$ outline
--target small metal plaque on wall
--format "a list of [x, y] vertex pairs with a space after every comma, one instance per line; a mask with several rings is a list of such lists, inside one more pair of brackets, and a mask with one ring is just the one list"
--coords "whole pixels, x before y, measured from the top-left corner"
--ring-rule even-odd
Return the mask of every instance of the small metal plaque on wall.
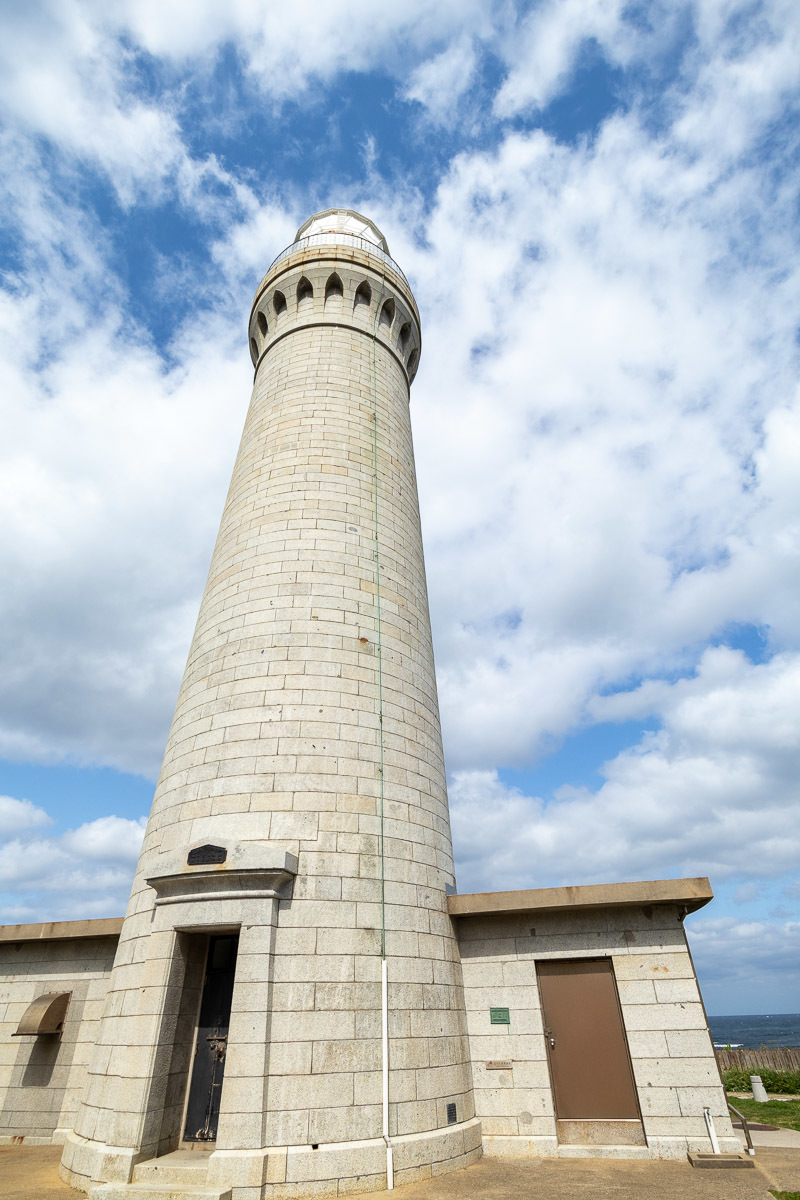
[[210, 844], [207, 844], [190, 850], [187, 859], [187, 865], [195, 865], [216, 864], [225, 863], [227, 856], [227, 849], [223, 847]]
[[508, 1008], [498, 1007], [492, 1007], [490, 1010], [490, 1024], [501, 1024], [510, 1025], [510, 1013]]
[[447, 1120], [448, 1124], [457, 1123], [457, 1108], [456, 1103], [448, 1103], [446, 1107]]

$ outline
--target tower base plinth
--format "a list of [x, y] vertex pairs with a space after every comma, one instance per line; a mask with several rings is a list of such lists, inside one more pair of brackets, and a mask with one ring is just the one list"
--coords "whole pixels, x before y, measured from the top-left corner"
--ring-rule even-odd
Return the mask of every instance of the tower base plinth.
[[[66, 1183], [90, 1192], [90, 1200], [133, 1200], [138, 1195], [155, 1195], [152, 1189], [207, 1188], [209, 1195], [230, 1194], [231, 1200], [252, 1200], [255, 1193], [266, 1200], [337, 1194], [344, 1180], [349, 1194], [383, 1190], [386, 1186], [386, 1146], [382, 1138], [322, 1145], [175, 1152], [156, 1158], [142, 1159], [141, 1152], [88, 1141], [73, 1134], [68, 1138], [60, 1172]], [[481, 1122], [475, 1118], [439, 1130], [392, 1138], [395, 1183], [399, 1185], [468, 1166], [481, 1157]]]

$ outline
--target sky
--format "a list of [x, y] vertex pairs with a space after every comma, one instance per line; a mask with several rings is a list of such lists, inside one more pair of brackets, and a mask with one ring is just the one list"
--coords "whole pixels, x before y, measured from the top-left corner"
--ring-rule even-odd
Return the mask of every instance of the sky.
[[460, 892], [708, 874], [717, 899], [686, 923], [710, 1013], [797, 1011], [800, 1006], [800, 271], [797, 251], [800, 166], [800, 9], [794, 0], [405, 0], [310, 0], [298, 10], [257, 0], [5, 0], [0, 17], [0, 406], [0, 923], [123, 914], [252, 385], [246, 325], [255, 285], [307, 216], [330, 206], [354, 207], [376, 221], [412, 285], [422, 314], [424, 348], [411, 402], [432, 618]]

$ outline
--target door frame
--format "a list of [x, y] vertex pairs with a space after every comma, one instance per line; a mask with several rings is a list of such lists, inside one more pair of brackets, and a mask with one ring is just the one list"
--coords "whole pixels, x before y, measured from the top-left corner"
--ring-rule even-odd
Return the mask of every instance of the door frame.
[[[186, 1140], [184, 1136], [186, 1127], [193, 1072], [199, 1033], [199, 1018], [202, 1006], [211, 945], [213, 937], [226, 936], [241, 937], [241, 926], [225, 925], [224, 926], [195, 928], [186, 932], [196, 936], [206, 937], [202, 974], [203, 983], [198, 990], [198, 996], [194, 1019], [192, 1042], [185, 1082], [178, 1149], [211, 1153], [216, 1147], [216, 1141], [201, 1142], [196, 1140]], [[234, 988], [236, 977], [236, 966], [238, 966], [238, 953], [234, 970]]]
[[[542, 1035], [544, 1040], [553, 1108], [553, 1117], [557, 1129], [559, 1120], [585, 1120], [589, 1121], [622, 1120], [624, 1118], [571, 1118], [559, 1117], [557, 1110], [555, 1081], [549, 1041], [545, 1028], [545, 1015], [538, 973], [538, 964], [604, 962], [609, 964], [613, 989], [626, 1056], [639, 1123], [644, 1128], [637, 1084], [635, 1079], [625, 1023], [617, 985], [613, 956], [596, 954], [594, 955], [568, 955], [534, 959], [534, 970], [542, 1023]], [[626, 1118], [623, 1120], [634, 1120], [637, 1118]]]
[[201, 1008], [211, 942], [213, 930], [208, 933], [197, 931], [195, 936], [205, 936], [206, 941], [202, 972], [203, 983], [198, 990], [198, 998], [193, 1020], [194, 1024], [191, 1048], [184, 1089], [184, 1096], [181, 1116], [178, 1149], [201, 1149], [197, 1142], [189, 1142], [184, 1140], [184, 1135], [188, 1112], [190, 1090], [194, 1063], [197, 1050], [197, 1043], [199, 1031], [199, 1017]]

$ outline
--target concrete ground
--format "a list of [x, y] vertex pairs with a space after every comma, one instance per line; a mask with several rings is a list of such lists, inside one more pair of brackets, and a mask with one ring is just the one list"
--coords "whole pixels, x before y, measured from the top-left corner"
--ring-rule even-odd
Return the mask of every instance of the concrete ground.
[[58, 1146], [6, 1146], [0, 1146], [0, 1197], [4, 1200], [69, 1200], [79, 1200], [83, 1193], [77, 1193], [63, 1183], [58, 1175], [57, 1168], [64, 1147]]
[[372, 1193], [376, 1200], [387, 1200], [394, 1195], [397, 1200], [583, 1200], [663, 1200], [667, 1197], [678, 1197], [682, 1200], [774, 1200], [768, 1189], [800, 1191], [800, 1148], [757, 1148], [755, 1169], [718, 1170], [692, 1168], [687, 1162], [610, 1159], [573, 1160], [553, 1159], [484, 1158], [472, 1167], [398, 1189], [396, 1193]]
[[[599, 1200], [662, 1200], [670, 1195], [685, 1200], [773, 1200], [769, 1190], [800, 1191], [800, 1147], [759, 1147], [754, 1170], [694, 1170], [686, 1162], [623, 1160], [578, 1160], [485, 1158], [471, 1168], [407, 1186], [394, 1192], [370, 1193], [374, 1200], [472, 1200]], [[78, 1200], [80, 1195], [62, 1183], [57, 1173], [61, 1147], [0, 1147], [0, 1200]]]
[[796, 1147], [800, 1152], [800, 1131], [783, 1128], [769, 1131], [763, 1130], [751, 1130], [751, 1136], [754, 1147], [758, 1153], [759, 1147]]

